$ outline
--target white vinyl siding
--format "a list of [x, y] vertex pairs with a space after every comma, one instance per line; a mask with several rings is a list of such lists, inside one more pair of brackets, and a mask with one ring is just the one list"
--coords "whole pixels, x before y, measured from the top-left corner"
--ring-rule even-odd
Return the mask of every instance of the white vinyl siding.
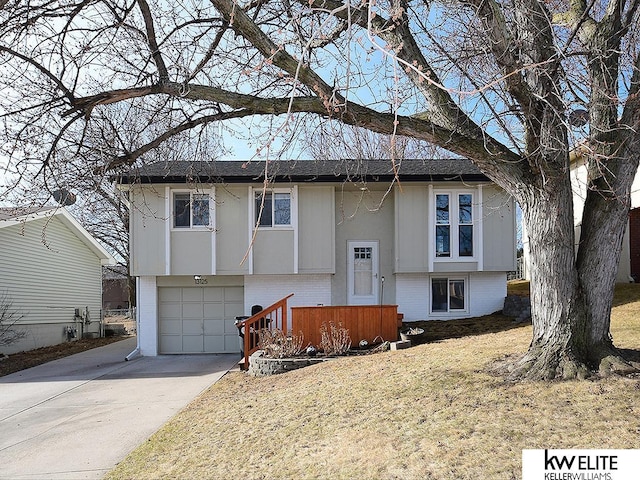
[[[67, 340], [63, 326], [75, 327], [79, 336], [84, 332], [98, 332], [101, 312], [102, 284], [102, 272], [101, 259], [57, 215], [51, 218], [42, 218], [15, 225], [0, 228], [0, 292], [7, 292], [13, 302], [13, 308], [23, 317], [19, 322], [29, 334], [20, 343], [1, 349], [6, 353], [59, 343]], [[91, 324], [74, 323], [75, 309], [87, 307], [89, 311]]]

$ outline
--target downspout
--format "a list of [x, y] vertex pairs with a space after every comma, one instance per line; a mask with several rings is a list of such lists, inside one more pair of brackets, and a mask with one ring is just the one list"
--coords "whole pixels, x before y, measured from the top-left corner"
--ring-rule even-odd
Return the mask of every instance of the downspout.
[[130, 353], [125, 357], [125, 361], [129, 361], [139, 356], [140, 354], [140, 311], [139, 313], [140, 297], [139, 299], [140, 292], [139, 277], [136, 277], [136, 304], [135, 308], [136, 330], [136, 348]]

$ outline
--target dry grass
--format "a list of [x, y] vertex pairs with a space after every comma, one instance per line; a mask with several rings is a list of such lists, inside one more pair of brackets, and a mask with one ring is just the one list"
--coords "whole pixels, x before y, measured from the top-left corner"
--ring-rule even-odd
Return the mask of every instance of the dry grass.
[[[228, 374], [161, 429], [106, 477], [110, 479], [341, 479], [467, 479], [476, 478], [509, 479], [521, 477], [521, 449], [530, 448], [640, 448], [640, 379], [610, 378], [596, 381], [508, 384], [485, 373], [485, 365], [504, 355], [524, 352], [530, 340], [530, 325], [500, 332], [432, 342], [401, 351], [346, 358], [273, 377], [254, 378], [238, 372]], [[617, 346], [640, 351], [640, 286], [627, 286], [614, 311], [612, 331]]]
[[521, 280], [514, 280], [509, 282], [508, 283], [508, 293], [515, 295], [529, 295], [529, 281]]

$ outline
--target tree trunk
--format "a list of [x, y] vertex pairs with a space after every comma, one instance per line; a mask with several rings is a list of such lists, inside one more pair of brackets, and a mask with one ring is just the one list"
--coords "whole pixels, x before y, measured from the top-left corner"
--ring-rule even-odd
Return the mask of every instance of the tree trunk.
[[607, 179], [605, 175], [590, 181], [583, 217], [580, 242], [577, 258], [577, 270], [584, 293], [587, 318], [584, 334], [589, 363], [592, 368], [598, 368], [603, 375], [612, 372], [626, 373], [633, 370], [614, 347], [610, 333], [610, 321], [613, 297], [622, 248], [622, 241], [628, 222], [628, 214], [630, 206], [630, 191], [637, 167], [637, 160], [612, 160], [608, 167], [615, 179], [615, 189], [612, 189], [613, 179]]
[[609, 331], [612, 302], [622, 245], [622, 240], [627, 223], [629, 204], [629, 193], [635, 170], [634, 165], [622, 164], [615, 177], [622, 190], [615, 192], [604, 190], [601, 178], [591, 182], [584, 210], [579, 249], [576, 258], [574, 242], [573, 209], [562, 206], [572, 205], [572, 191], [565, 180], [551, 181], [543, 188], [530, 192], [521, 202], [530, 249], [531, 298], [533, 330], [532, 341], [528, 351], [511, 372], [511, 379], [539, 380], [585, 378], [595, 370], [604, 375], [611, 373], [628, 373], [635, 370], [614, 347]]
[[575, 264], [573, 209], [565, 207], [572, 204], [572, 195], [568, 175], [559, 174], [555, 182], [551, 178], [544, 188], [532, 189], [521, 202], [524, 222], [527, 231], [530, 250], [531, 299], [533, 330], [533, 336], [528, 352], [516, 365], [511, 374], [512, 379], [546, 380], [559, 377], [566, 378], [583, 377], [587, 375], [586, 358], [583, 335], [586, 318], [586, 307]]

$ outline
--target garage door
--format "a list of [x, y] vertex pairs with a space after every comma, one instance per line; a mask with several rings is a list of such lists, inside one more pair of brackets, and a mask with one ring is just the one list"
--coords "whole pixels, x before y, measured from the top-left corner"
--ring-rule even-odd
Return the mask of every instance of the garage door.
[[159, 352], [163, 354], [204, 353], [236, 353], [240, 352], [238, 332], [234, 324], [236, 316], [243, 315], [243, 287], [162, 287], [158, 289], [159, 311]]

